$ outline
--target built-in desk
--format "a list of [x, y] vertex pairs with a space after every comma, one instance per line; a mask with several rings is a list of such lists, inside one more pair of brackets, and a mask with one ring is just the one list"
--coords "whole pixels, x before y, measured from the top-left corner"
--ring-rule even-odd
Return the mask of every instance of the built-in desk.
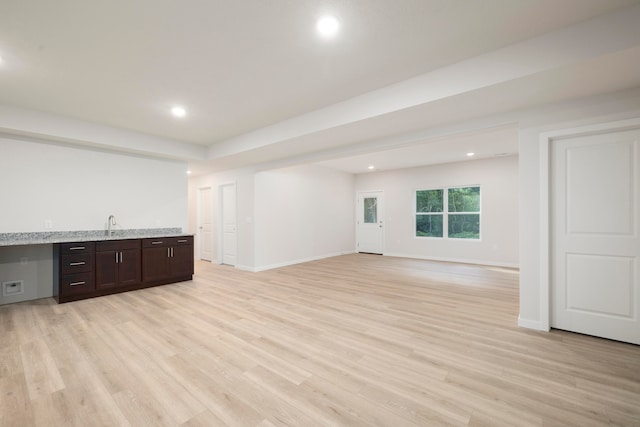
[[86, 231], [16, 233], [0, 233], [0, 247], [19, 246], [50, 245], [52, 252], [53, 289], [51, 294], [60, 303], [193, 279], [194, 245], [193, 235], [183, 234], [180, 228], [155, 229], [117, 230], [109, 237], [104, 230]]

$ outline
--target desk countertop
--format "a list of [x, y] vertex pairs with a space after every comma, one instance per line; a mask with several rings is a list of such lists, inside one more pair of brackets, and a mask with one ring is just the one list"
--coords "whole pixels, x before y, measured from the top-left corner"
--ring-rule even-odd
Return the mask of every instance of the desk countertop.
[[108, 236], [106, 230], [63, 231], [41, 232], [9, 233], [0, 233], [0, 246], [9, 246], [32, 245], [48, 244], [85, 241], [98, 241], [161, 237], [180, 236], [190, 236], [192, 235], [183, 233], [181, 228], [156, 228], [154, 229], [123, 229], [115, 230], [112, 236]]

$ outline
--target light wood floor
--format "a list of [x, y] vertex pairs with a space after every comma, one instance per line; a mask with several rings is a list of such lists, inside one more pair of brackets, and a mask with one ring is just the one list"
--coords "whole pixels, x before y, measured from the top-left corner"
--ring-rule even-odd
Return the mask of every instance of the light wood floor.
[[194, 281], [59, 305], [48, 299], [0, 307], [0, 426], [163, 426], [278, 426], [282, 425], [479, 426], [640, 426], [640, 347], [559, 331], [541, 333], [518, 328], [518, 273], [513, 270], [355, 254], [259, 273], [245, 273], [229, 267], [197, 263]]

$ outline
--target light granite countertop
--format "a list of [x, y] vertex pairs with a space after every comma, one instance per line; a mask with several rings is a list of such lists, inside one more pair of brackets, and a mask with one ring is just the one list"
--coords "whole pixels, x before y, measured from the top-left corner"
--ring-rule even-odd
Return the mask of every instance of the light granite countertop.
[[115, 230], [111, 236], [108, 236], [106, 230], [63, 231], [41, 232], [9, 233], [0, 233], [0, 246], [9, 246], [32, 245], [87, 241], [99, 241], [129, 239], [180, 236], [191, 236], [192, 234], [183, 233], [181, 228], [155, 228], [153, 229], [125, 229]]

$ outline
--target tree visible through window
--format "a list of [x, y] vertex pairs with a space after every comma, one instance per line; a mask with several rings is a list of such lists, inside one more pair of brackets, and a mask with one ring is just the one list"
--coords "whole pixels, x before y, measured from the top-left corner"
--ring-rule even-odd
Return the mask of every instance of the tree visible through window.
[[427, 237], [443, 237], [443, 189], [437, 189], [435, 190], [421, 190], [416, 192], [416, 235]]
[[480, 187], [464, 187], [460, 188], [452, 188], [448, 189], [448, 238], [480, 239]]
[[[415, 232], [417, 237], [442, 237], [468, 239], [480, 239], [480, 186], [472, 187], [458, 187], [446, 189], [446, 198], [444, 198], [445, 189], [417, 190], [416, 195], [416, 213]], [[447, 231], [446, 236], [443, 230]]]
[[377, 223], [377, 200], [376, 196], [371, 198], [364, 198], [364, 223]]

